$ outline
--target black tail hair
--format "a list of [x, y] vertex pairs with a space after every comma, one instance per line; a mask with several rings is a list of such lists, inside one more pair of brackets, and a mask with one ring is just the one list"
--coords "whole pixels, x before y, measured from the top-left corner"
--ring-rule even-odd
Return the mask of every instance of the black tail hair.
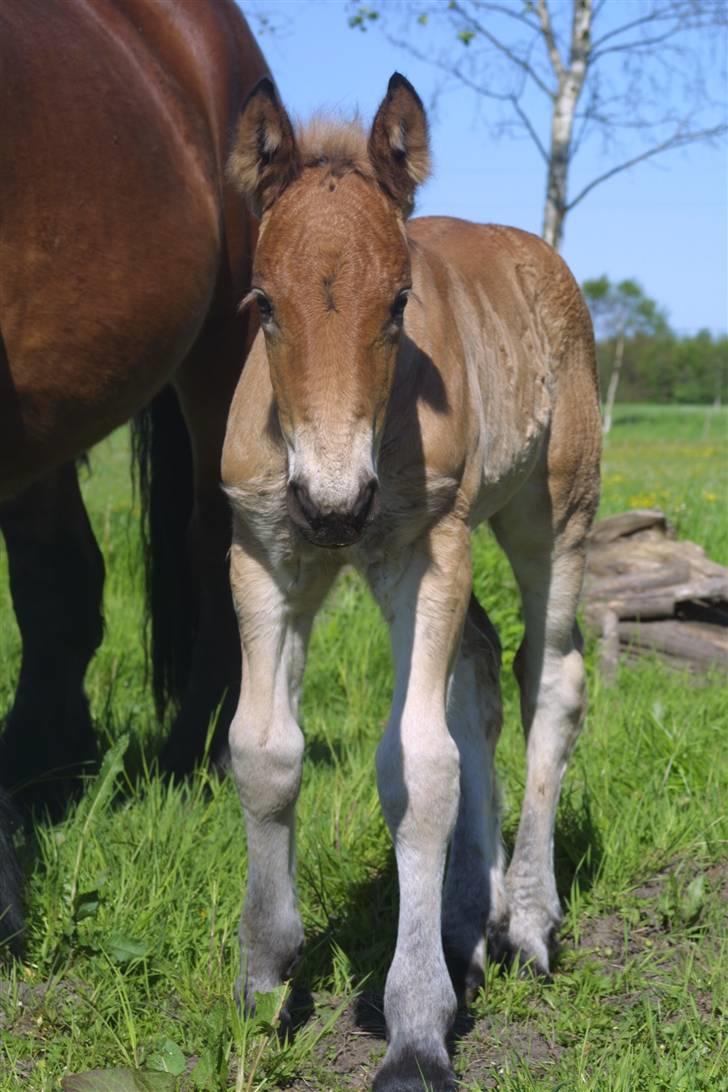
[[134, 485], [141, 504], [143, 545], [145, 565], [147, 628], [147, 651], [151, 653], [153, 692], [157, 714], [161, 720], [170, 706], [176, 710], [181, 705], [190, 672], [193, 645], [198, 622], [196, 597], [189, 576], [187, 537], [194, 502], [192, 453], [189, 437], [175, 391], [169, 385], [161, 390], [147, 407], [136, 415], [132, 423], [132, 453]]
[[[18, 821], [17, 816], [7, 794], [0, 790], [0, 944], [7, 947], [14, 956], [21, 957], [23, 950], [23, 930], [24, 924], [21, 888], [21, 876], [13, 841], [13, 832]], [[3, 953], [0, 946], [0, 958]]]

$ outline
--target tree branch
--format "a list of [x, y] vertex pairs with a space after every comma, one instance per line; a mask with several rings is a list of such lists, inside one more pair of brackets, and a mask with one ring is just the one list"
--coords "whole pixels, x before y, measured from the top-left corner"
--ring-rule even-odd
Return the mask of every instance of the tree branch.
[[703, 140], [713, 140], [728, 133], [728, 124], [722, 124], [713, 128], [680, 134], [676, 134], [666, 140], [636, 156], [629, 159], [598, 176], [585, 186], [565, 207], [564, 213], [569, 212], [589, 193], [596, 187], [613, 176], [626, 170], [637, 164], [664, 152], [684, 146], [688, 144]]
[[556, 42], [547, 4], [547, 0], [538, 0], [537, 7], [537, 13], [540, 21], [542, 33], [544, 38], [551, 63], [557, 77], [560, 81], [563, 76], [563, 66]]
[[448, 10], [456, 13], [468, 24], [471, 30], [480, 35], [507, 58], [514, 66], [520, 69], [530, 77], [538, 88], [552, 100], [554, 93], [531, 65], [511, 49], [464, 9], [458, 0], [452, 0], [448, 5]]
[[516, 96], [514, 95], [509, 97], [513, 108], [533, 141], [546, 164], [549, 162], [549, 156], [547, 151], [540, 139], [530, 119], [521, 106]]

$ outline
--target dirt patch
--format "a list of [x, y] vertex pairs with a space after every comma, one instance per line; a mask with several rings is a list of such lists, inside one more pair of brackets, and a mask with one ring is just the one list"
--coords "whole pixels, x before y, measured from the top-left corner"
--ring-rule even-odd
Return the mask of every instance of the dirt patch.
[[459, 1078], [467, 1085], [485, 1089], [497, 1087], [501, 1075], [523, 1065], [534, 1076], [544, 1072], [559, 1058], [563, 1052], [561, 1045], [550, 1041], [530, 1023], [512, 1022], [495, 1014], [473, 1022], [466, 1038], [462, 1039], [456, 1057]]
[[[385, 1029], [381, 996], [365, 993], [344, 1009], [333, 1028], [318, 1045], [315, 1051], [314, 1069], [319, 1067], [326, 1076], [326, 1088], [344, 1088], [363, 1092], [371, 1087], [371, 1077], [385, 1050]], [[302, 1077], [289, 1086], [295, 1092], [316, 1089], [322, 1087], [315, 1079]], [[337, 1008], [337, 999], [327, 999], [327, 1007]]]
[[[543, 1035], [529, 1024], [515, 1023], [496, 1015], [476, 1020], [462, 1011], [456, 1021], [452, 1037], [459, 1078], [464, 1084], [486, 1089], [496, 1087], [499, 1075], [520, 1065], [525, 1065], [534, 1073], [546, 1068], [559, 1058], [563, 1050], [558, 1044], [549, 1042]], [[344, 1011], [332, 1030], [318, 1046], [313, 1070], [320, 1069], [327, 1089], [346, 1089], [355, 1092], [369, 1092], [373, 1074], [385, 1051], [385, 1029], [381, 995], [369, 993], [362, 995]], [[320, 1090], [323, 1086], [317, 1078], [302, 1076], [288, 1087], [294, 1092]]]

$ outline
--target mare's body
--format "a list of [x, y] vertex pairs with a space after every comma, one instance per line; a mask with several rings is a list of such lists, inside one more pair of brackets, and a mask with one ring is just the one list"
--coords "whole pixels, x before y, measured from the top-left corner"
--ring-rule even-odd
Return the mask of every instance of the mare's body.
[[149, 483], [158, 524], [176, 529], [167, 536], [167, 603], [157, 580], [158, 635], [166, 632], [177, 647], [154, 649], [159, 700], [172, 697], [182, 702], [169, 751], [172, 766], [187, 768], [201, 749], [209, 721], [226, 687], [236, 688], [240, 662], [225, 572], [230, 523], [219, 488], [219, 463], [227, 411], [252, 332], [249, 318], [237, 314], [237, 302], [248, 286], [257, 227], [223, 179], [232, 129], [241, 102], [267, 67], [234, 0], [7, 0], [0, 10], [0, 68], [4, 107], [0, 120], [0, 520], [8, 552], [14, 604], [23, 640], [23, 663], [17, 694], [2, 740], [0, 780], [41, 797], [95, 754], [95, 740], [83, 691], [84, 671], [102, 635], [103, 562], [81, 499], [73, 460], [145, 406], [167, 383], [175, 387], [158, 398], [151, 416], [156, 432], [144, 445], [170, 484], [164, 489]]
[[[589, 315], [576, 283], [559, 257], [539, 239], [519, 231], [435, 217], [406, 224], [415, 186], [428, 172], [427, 131], [421, 103], [405, 79], [394, 76], [368, 136], [356, 128], [320, 127], [296, 135], [270, 84], [259, 87], [243, 112], [229, 172], [263, 216], [252, 281], [262, 326], [233, 400], [223, 456], [223, 477], [234, 511], [231, 574], [243, 649], [243, 683], [230, 735], [232, 763], [245, 812], [249, 852], [248, 891], [240, 928], [246, 1000], [279, 984], [295, 960], [303, 937], [294, 890], [294, 813], [304, 745], [297, 718], [306, 647], [314, 615], [341, 564], [351, 563], [364, 575], [390, 627], [395, 664], [393, 708], [376, 756], [380, 799], [395, 845], [400, 889], [399, 938], [384, 992], [389, 1048], [374, 1087], [382, 1092], [454, 1087], [445, 1038], [455, 1011], [456, 987], [467, 992], [482, 979], [487, 933], [496, 948], [518, 953], [545, 973], [560, 911], [553, 870], [553, 826], [561, 780], [585, 707], [584, 672], [575, 614], [583, 571], [584, 543], [598, 500], [600, 429], [594, 345]], [[470, 530], [487, 518], [510, 559], [522, 594], [526, 634], [516, 661], [527, 740], [527, 779], [519, 834], [507, 873], [499, 833], [492, 758], [501, 722], [498, 637], [471, 592]]]

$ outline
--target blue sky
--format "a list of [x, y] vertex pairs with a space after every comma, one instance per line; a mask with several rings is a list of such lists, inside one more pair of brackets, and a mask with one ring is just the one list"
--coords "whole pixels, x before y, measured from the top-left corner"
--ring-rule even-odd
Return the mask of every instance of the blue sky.
[[[634, 276], [665, 309], [675, 330], [689, 334], [705, 327], [716, 333], [728, 330], [728, 157], [726, 149], [697, 145], [682, 151], [673, 151], [619, 175], [594, 190], [568, 217], [562, 253], [579, 281], [606, 273], [614, 280]], [[258, 37], [288, 110], [302, 119], [323, 108], [348, 117], [357, 109], [368, 124], [385, 91], [391, 72], [401, 70], [413, 83], [427, 105], [441, 80], [435, 69], [389, 43], [375, 27], [366, 33], [348, 28], [349, 7], [338, 0], [242, 0], [243, 11], [271, 15], [277, 29]], [[454, 215], [473, 220], [512, 224], [538, 233], [541, 229], [545, 167], [531, 141], [505, 136], [497, 140], [489, 131], [487, 107], [466, 90], [450, 90], [440, 97], [431, 119], [434, 177], [420, 190], [416, 213]], [[596, 149], [589, 148], [579, 170], [585, 180], [609, 166]], [[610, 0], [616, 10], [632, 0]], [[251, 18], [252, 29], [259, 30], [257, 19]]]

